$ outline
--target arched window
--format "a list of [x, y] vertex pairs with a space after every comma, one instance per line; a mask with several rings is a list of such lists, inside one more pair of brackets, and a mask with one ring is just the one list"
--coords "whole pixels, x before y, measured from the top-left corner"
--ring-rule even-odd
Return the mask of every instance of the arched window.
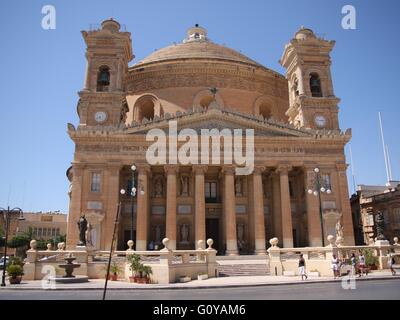
[[146, 99], [140, 106], [140, 113], [139, 118], [140, 116], [140, 121], [144, 119], [145, 118], [149, 120], [152, 120], [154, 117], [154, 102], [150, 99]]
[[310, 88], [312, 96], [313, 97], [322, 97], [322, 91], [320, 78], [318, 74], [316, 73], [311, 73], [310, 76]]
[[108, 67], [106, 66], [102, 66], [104, 67], [100, 67], [98, 74], [97, 81], [97, 91], [108, 91], [108, 88], [110, 84], [110, 72]]
[[259, 114], [263, 116], [264, 118], [269, 119], [272, 115], [270, 105], [266, 103], [262, 103], [259, 107]]

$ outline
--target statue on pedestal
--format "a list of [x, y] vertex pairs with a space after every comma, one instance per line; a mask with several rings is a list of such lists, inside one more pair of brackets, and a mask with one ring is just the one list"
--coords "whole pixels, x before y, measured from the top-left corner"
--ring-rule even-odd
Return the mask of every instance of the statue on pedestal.
[[182, 175], [181, 178], [181, 195], [184, 196], [188, 196], [189, 194], [189, 177], [185, 175]]
[[343, 238], [343, 227], [340, 222], [340, 220], [338, 220], [335, 227], [336, 233], [336, 237], [338, 240], [339, 236], [341, 238]]
[[79, 241], [78, 246], [86, 246], [86, 232], [88, 228], [88, 223], [84, 215], [82, 215], [77, 223], [78, 224], [79, 234]]
[[384, 216], [382, 212], [380, 211], [378, 211], [378, 212], [375, 219], [376, 223], [376, 236], [377, 240], [386, 240], [384, 234]]

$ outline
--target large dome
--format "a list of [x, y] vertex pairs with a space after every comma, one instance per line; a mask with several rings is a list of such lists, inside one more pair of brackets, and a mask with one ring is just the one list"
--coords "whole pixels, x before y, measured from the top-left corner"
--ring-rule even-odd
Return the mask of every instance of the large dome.
[[197, 25], [194, 27], [189, 29], [187, 33], [187, 37], [182, 43], [169, 46], [154, 52], [136, 64], [135, 66], [152, 63], [169, 61], [187, 59], [206, 59], [226, 61], [246, 64], [259, 67], [263, 67], [263, 66], [235, 50], [226, 47], [212, 42], [207, 37], [207, 33], [205, 29]]

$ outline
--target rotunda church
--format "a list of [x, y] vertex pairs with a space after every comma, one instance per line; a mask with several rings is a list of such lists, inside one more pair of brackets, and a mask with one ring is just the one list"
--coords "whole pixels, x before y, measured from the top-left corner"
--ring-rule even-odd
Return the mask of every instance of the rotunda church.
[[[78, 220], [83, 214], [89, 223], [90, 241], [87, 245], [100, 250], [110, 249], [116, 217], [116, 249], [126, 250], [128, 240], [134, 240], [135, 250], [162, 249], [162, 238], [168, 238], [172, 249], [196, 249], [212, 237], [218, 255], [265, 254], [271, 238], [278, 237], [280, 247], [322, 246], [329, 234], [335, 235], [335, 226], [342, 225], [344, 244], [354, 245], [354, 239], [346, 173], [345, 146], [351, 137], [351, 130], [342, 131], [338, 124], [339, 99], [335, 96], [332, 83], [330, 53], [336, 42], [317, 37], [312, 30], [301, 27], [284, 48], [280, 62], [287, 72], [283, 75], [264, 66], [236, 51], [211, 41], [206, 29], [198, 25], [189, 29], [183, 41], [154, 52], [142, 60], [130, 64], [134, 57], [130, 32], [123, 31], [117, 21], [110, 19], [102, 22], [100, 29], [82, 32], [86, 47], [87, 66], [84, 87], [79, 93], [77, 109], [79, 124], [68, 124], [68, 133], [75, 145], [74, 159], [66, 174], [71, 183], [67, 238], [67, 247], [72, 250], [79, 242]], [[198, 155], [199, 161], [184, 163], [171, 156], [186, 142], [179, 138], [184, 130], [201, 135], [206, 128], [210, 132], [243, 132], [217, 141], [212, 134], [206, 139], [210, 149], [190, 148], [183, 151]], [[251, 170], [246, 174], [238, 174], [239, 163], [233, 161], [211, 161], [211, 151], [220, 151], [220, 155], [232, 153], [236, 147], [236, 138], [245, 136], [248, 131], [254, 133], [252, 142], [243, 143], [244, 156], [252, 156]], [[158, 149], [158, 156], [164, 155], [166, 163], [149, 161], [148, 154], [156, 140], [159, 144], [163, 133], [168, 143], [164, 150]], [[158, 139], [149, 139], [149, 133], [160, 133]]]

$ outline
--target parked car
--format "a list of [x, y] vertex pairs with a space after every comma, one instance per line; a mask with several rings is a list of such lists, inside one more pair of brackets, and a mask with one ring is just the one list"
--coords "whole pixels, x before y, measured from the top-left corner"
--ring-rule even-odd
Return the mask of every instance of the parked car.
[[[3, 255], [0, 259], [0, 270], [3, 270], [4, 262], [4, 257]], [[9, 258], [7, 255], [6, 260], [6, 266], [7, 266], [9, 262]]]

